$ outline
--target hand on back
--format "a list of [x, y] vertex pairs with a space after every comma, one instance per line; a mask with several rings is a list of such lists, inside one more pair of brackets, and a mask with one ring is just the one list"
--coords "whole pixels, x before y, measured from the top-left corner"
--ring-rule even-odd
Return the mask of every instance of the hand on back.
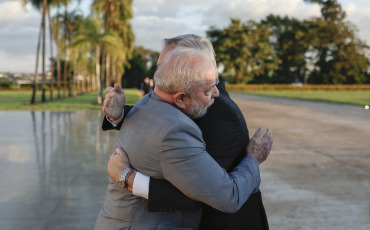
[[121, 116], [123, 107], [124, 107], [125, 103], [125, 95], [122, 89], [119, 84], [115, 83], [114, 87], [109, 87], [106, 89], [106, 93], [103, 107], [102, 109], [105, 115], [112, 121], [118, 120]]
[[247, 147], [247, 155], [251, 156], [255, 158], [259, 164], [265, 161], [270, 153], [272, 147], [273, 141], [274, 138], [270, 129], [267, 129], [266, 133], [263, 135], [264, 130], [263, 128], [259, 128], [256, 132], [255, 134], [250, 141]]

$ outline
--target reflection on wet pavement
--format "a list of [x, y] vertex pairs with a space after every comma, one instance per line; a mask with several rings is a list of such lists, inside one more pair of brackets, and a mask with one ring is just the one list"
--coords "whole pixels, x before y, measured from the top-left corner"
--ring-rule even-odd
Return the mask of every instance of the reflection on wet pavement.
[[1, 111], [0, 116], [0, 179], [1, 183], [0, 192], [0, 225], [2, 230], [43, 229], [92, 229], [104, 198], [108, 176], [106, 172], [106, 162], [114, 148], [114, 144], [118, 131], [103, 132], [100, 128], [102, 119], [102, 113], [97, 111], [75, 112], [59, 112]]

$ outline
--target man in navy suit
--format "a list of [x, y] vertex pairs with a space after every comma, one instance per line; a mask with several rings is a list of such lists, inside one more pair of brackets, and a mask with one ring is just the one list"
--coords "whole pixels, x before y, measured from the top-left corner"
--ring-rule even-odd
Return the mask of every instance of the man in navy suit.
[[[164, 211], [192, 211], [196, 210], [203, 205], [203, 213], [199, 229], [268, 229], [268, 223], [260, 191], [252, 194], [244, 205], [235, 213], [231, 214], [223, 213], [210, 207], [202, 204], [189, 198], [184, 195], [167, 181], [150, 178], [148, 191], [138, 192], [138, 195], [142, 196], [148, 199], [148, 209], [153, 212]], [[223, 83], [219, 83], [217, 87], [219, 91], [219, 97], [215, 99], [214, 103], [205, 115], [195, 121], [201, 130], [206, 146], [206, 150], [216, 161], [219, 165], [229, 172], [242, 160], [245, 155], [245, 150], [248, 145], [249, 139], [249, 135], [246, 123], [242, 113], [238, 107], [230, 97], [226, 91]], [[104, 118], [102, 126], [103, 130], [114, 129], [120, 129], [125, 115], [129, 112], [132, 107], [125, 105], [123, 113], [121, 110], [124, 104], [124, 95], [122, 90], [118, 85], [107, 90], [107, 94], [104, 103], [103, 111], [108, 116]], [[203, 44], [203, 51], [214, 58], [214, 52], [211, 43], [206, 39], [196, 35], [184, 35], [169, 39], [165, 39], [165, 46], [158, 60], [159, 65], [164, 57], [169, 51], [178, 46], [192, 47], [194, 43], [199, 43]], [[109, 167], [117, 166], [117, 162], [110, 162]], [[129, 188], [132, 189], [135, 179], [130, 181]], [[121, 166], [125, 168], [129, 166]]]

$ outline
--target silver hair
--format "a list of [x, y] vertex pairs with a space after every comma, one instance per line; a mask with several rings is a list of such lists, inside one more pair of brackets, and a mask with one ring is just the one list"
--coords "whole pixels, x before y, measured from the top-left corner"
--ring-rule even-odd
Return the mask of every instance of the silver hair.
[[215, 56], [215, 52], [213, 48], [212, 44], [207, 38], [199, 36], [200, 35], [190, 34], [186, 34], [184, 35], [180, 35], [172, 38], [168, 38], [164, 39], [164, 45], [176, 44], [176, 47], [184, 47], [196, 49], [200, 50], [206, 53], [212, 61], [215, 66], [216, 66]]
[[165, 55], [163, 62], [159, 66], [154, 76], [156, 87], [166, 93], [171, 94], [183, 91], [193, 97], [195, 91], [198, 87], [206, 82], [206, 77], [210, 74], [214, 73], [217, 81], [217, 70], [210, 57], [201, 50], [185, 47], [176, 47]]

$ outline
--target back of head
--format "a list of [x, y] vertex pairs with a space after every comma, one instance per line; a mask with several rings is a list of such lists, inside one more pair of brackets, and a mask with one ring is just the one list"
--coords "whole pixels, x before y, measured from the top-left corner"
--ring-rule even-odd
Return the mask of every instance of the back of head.
[[203, 37], [193, 34], [184, 34], [186, 35], [181, 35], [171, 38], [164, 39], [164, 41], [165, 45], [174, 44], [176, 44], [176, 47], [191, 48], [202, 51], [208, 56], [216, 67], [215, 54], [212, 44], [207, 38]]
[[159, 66], [154, 77], [155, 82], [158, 89], [168, 94], [171, 94], [183, 91], [191, 95], [198, 86], [204, 84], [208, 76], [212, 75], [217, 79], [217, 71], [212, 59], [201, 50], [187, 47], [177, 47], [168, 53], [167, 53], [163, 61]]

